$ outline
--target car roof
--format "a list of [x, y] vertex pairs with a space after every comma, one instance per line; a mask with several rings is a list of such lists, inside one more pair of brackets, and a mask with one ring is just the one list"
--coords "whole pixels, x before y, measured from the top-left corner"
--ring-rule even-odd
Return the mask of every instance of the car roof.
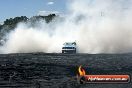
[[65, 42], [63, 45], [63, 47], [76, 47], [76, 42]]

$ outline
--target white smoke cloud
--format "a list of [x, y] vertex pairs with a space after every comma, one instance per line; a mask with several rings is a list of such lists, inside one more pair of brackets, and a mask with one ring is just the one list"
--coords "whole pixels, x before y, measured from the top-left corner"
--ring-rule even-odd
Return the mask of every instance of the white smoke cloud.
[[52, 53], [53, 52], [57, 52], [57, 53], [61, 52], [61, 48], [63, 43], [69, 41], [74, 41], [76, 40], [78, 48], [79, 49], [77, 49], [79, 53], [122, 53], [131, 52], [132, 50], [132, 36], [131, 38], [132, 32], [132, 27], [131, 23], [132, 19], [132, 5], [131, 7], [132, 1], [130, 0], [82, 0], [70, 0], [68, 6], [68, 13], [64, 20], [59, 20], [59, 18], [57, 18], [56, 22], [51, 22], [53, 23], [47, 24], [41, 20], [39, 23], [39, 27], [30, 27], [29, 28], [27, 24], [19, 24], [17, 28], [9, 34], [8, 40], [2, 48], [3, 53], [7, 53], [32, 52], [48, 52]]

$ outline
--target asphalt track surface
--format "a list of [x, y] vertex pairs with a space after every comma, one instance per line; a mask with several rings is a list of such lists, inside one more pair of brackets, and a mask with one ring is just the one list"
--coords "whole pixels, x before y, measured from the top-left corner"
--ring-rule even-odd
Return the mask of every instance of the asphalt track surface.
[[132, 54], [71, 54], [43, 53], [28, 53], [26, 54], [22, 53], [20, 54], [0, 54], [0, 88], [132, 88], [132, 82], [127, 83], [123, 84], [120, 83], [116, 84], [89, 84], [80, 84], [77, 80], [78, 68], [81, 64], [85, 70], [87, 74], [128, 74], [132, 77]]

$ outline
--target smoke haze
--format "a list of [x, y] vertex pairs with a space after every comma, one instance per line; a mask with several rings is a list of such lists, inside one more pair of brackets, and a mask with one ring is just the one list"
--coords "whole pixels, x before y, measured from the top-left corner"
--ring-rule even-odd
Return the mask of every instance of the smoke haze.
[[20, 53], [37, 52], [56, 53], [60, 53], [61, 51], [62, 45], [64, 42], [75, 41], [77, 42], [77, 49], [79, 53], [121, 53], [132, 52], [132, 4], [132, 0], [69, 0], [67, 6], [67, 14], [62, 21], [60, 17], [56, 17], [52, 23], [46, 24], [45, 21], [41, 20], [38, 22], [36, 27], [31, 27], [27, 24], [23, 23], [18, 24], [18, 26], [11, 32], [6, 36], [7, 40], [4, 45], [0, 49], [2, 54], [3, 53]]

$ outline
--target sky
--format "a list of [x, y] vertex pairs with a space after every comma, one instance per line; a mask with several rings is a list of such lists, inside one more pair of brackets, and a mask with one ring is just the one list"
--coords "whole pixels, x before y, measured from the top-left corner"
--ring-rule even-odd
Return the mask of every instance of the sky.
[[25, 16], [29, 17], [37, 15], [41, 14], [40, 15], [52, 12], [59, 13], [65, 13], [66, 9], [66, 1], [68, 0], [1, 0], [0, 5], [0, 22], [2, 22], [7, 19], [16, 17], [17, 16]]

